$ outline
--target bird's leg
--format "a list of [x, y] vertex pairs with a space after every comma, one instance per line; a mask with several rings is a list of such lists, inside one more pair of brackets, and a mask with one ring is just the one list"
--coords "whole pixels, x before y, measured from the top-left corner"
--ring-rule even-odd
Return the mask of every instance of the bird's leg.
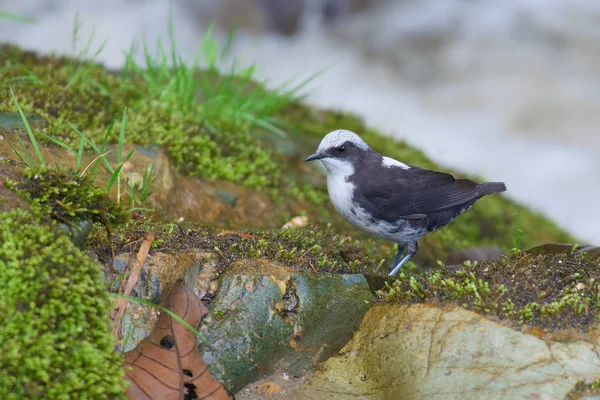
[[398, 248], [397, 253], [394, 260], [393, 265], [393, 266], [397, 265], [400, 260], [400, 258], [403, 253], [405, 249], [399, 244], [397, 246]]
[[[406, 256], [398, 263], [394, 262], [395, 265], [392, 270], [389, 274], [388, 276], [392, 276], [396, 274], [402, 267], [406, 262], [407, 262], [417, 253], [418, 249], [418, 244], [416, 243], [413, 245], [408, 246], [408, 252]], [[400, 253], [400, 250], [396, 257], [396, 261], [399, 257]]]

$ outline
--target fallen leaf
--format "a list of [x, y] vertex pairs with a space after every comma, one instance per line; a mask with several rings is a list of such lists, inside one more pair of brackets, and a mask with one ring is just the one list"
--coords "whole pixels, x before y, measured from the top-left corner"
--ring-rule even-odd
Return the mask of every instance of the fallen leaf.
[[[229, 400], [229, 396], [221, 384], [215, 380], [201, 356], [196, 344], [196, 335], [166, 313], [162, 313], [152, 333], [138, 344], [134, 349], [126, 353], [124, 363], [127, 380], [131, 382], [126, 393], [131, 400], [189, 400], [196, 399], [219, 400]], [[175, 285], [162, 306], [169, 309], [193, 327], [196, 327], [208, 311], [197, 295], [191, 290], [185, 287], [180, 279]]]
[[281, 389], [280, 385], [274, 382], [266, 382], [257, 386], [254, 390], [256, 393], [265, 394], [269, 394], [280, 393]]

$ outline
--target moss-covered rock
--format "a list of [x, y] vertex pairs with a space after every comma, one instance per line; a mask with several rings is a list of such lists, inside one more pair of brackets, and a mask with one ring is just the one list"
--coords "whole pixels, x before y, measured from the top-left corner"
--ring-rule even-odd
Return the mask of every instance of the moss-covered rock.
[[45, 167], [39, 168], [25, 169], [23, 178], [19, 181], [7, 181], [4, 185], [19, 194], [31, 204], [41, 206], [43, 215], [48, 215], [53, 219], [66, 224], [87, 220], [93, 223], [101, 223], [109, 229], [114, 225], [122, 224], [129, 219], [129, 215], [120, 204], [112, 201], [102, 189], [95, 187], [91, 178], [87, 175], [82, 176], [77, 172], [70, 170], [59, 170]]
[[99, 265], [94, 263], [71, 243], [67, 237], [58, 233], [56, 227], [40, 223], [40, 218], [29, 211], [15, 209], [0, 213], [0, 311], [0, 396], [4, 399], [37, 398], [82, 398], [107, 399], [124, 398], [124, 382], [120, 356], [114, 350], [108, 319], [110, 300], [103, 283]]
[[518, 325], [526, 324], [552, 331], [575, 328], [580, 332], [597, 329], [598, 317], [600, 310], [600, 258], [575, 251], [565, 251], [555, 254], [546, 254], [542, 253], [517, 255], [511, 258], [503, 257], [499, 260], [476, 263], [466, 263], [461, 270], [453, 271], [443, 269], [430, 273], [423, 273], [411, 275], [400, 273], [395, 282], [378, 292], [383, 301], [402, 304], [421, 303], [455, 303], [471, 310], [499, 318]]
[[384, 259], [380, 256], [385, 251], [372, 241], [355, 239], [338, 233], [330, 226], [323, 224], [316, 224], [301, 228], [288, 228], [276, 230], [252, 229], [244, 229], [233, 231], [222, 231], [214, 227], [194, 227], [145, 221], [131, 220], [130, 222], [115, 229], [111, 244], [106, 242], [106, 235], [101, 228], [95, 230], [86, 244], [87, 248], [100, 257], [100, 261], [105, 264], [111, 263], [111, 245], [116, 252], [125, 251], [131, 243], [139, 240], [145, 232], [151, 230], [156, 232], [156, 238], [150, 251], [150, 255], [157, 251], [174, 254], [191, 250], [210, 251], [218, 257], [216, 273], [223, 273], [235, 260], [265, 258], [290, 267], [299, 272], [303, 271], [317, 273], [367, 273], [372, 274], [381, 272]]

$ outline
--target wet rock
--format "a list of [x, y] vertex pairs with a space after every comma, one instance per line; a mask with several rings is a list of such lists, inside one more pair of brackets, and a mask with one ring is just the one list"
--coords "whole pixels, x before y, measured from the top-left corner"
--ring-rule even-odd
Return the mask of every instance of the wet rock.
[[[290, 376], [296, 376], [308, 371], [337, 352], [350, 338], [374, 299], [365, 277], [360, 274], [326, 274], [298, 273], [291, 269], [263, 259], [253, 260], [244, 259], [233, 262], [220, 277], [217, 273], [217, 256], [209, 252], [190, 251], [178, 254], [157, 253], [148, 257], [131, 295], [159, 304], [163, 293], [167, 293], [179, 277], [183, 276], [186, 284], [194, 287], [210, 310], [198, 329], [209, 341], [198, 341], [203, 358], [216, 378], [222, 381], [228, 390], [235, 391], [253, 381], [263, 378], [278, 368]], [[134, 348], [152, 329], [157, 310], [149, 306], [139, 306], [130, 301], [118, 332], [124, 351]], [[121, 253], [114, 259], [115, 274], [105, 274], [106, 282], [113, 282], [115, 292], [119, 286], [114, 277], [130, 269], [133, 261], [128, 253]]]
[[[197, 251], [190, 251], [177, 254], [156, 253], [148, 257], [146, 262], [142, 267], [140, 276], [134, 287], [131, 296], [149, 301], [155, 304], [160, 304], [164, 293], [169, 293], [178, 278], [183, 277], [186, 285], [193, 287], [200, 296], [213, 295], [216, 290], [216, 280], [214, 254]], [[151, 332], [158, 315], [158, 309], [150, 306], [144, 306], [133, 302], [129, 302], [119, 329], [119, 335], [123, 351], [128, 351], [132, 349]], [[120, 253], [114, 258], [114, 263], [105, 262], [104, 270], [105, 282], [112, 287], [114, 292], [122, 292], [119, 288], [124, 284], [118, 277], [130, 270], [135, 260], [129, 253]], [[110, 265], [114, 265], [114, 269], [108, 272]], [[97, 259], [96, 255], [92, 254], [90, 256]]]
[[[17, 129], [22, 130], [25, 134], [25, 127], [22, 121], [22, 119], [18, 112], [10, 112], [0, 111], [0, 127], [6, 131]], [[38, 129], [42, 128], [46, 126], [45, 120], [37, 115], [29, 113], [26, 113], [25, 115], [29, 124], [32, 129]]]
[[230, 182], [222, 181], [207, 182], [198, 178], [179, 176], [176, 183], [168, 194], [169, 200], [162, 203], [166, 219], [176, 220], [182, 217], [184, 221], [206, 224], [219, 224], [227, 226], [255, 226], [274, 227], [278, 216], [281, 211], [274, 207], [272, 202], [267, 193], [253, 191]]
[[64, 232], [69, 238], [75, 246], [80, 246], [87, 238], [91, 232], [93, 225], [90, 220], [81, 220], [74, 223], [68, 224], [59, 224], [58, 228]]
[[[156, 303], [160, 303], [164, 284], [161, 283], [156, 271], [156, 265], [161, 263], [162, 254], [157, 257], [149, 257], [147, 264], [142, 267], [139, 277], [132, 291], [132, 296]], [[114, 262], [114, 269], [109, 276], [113, 277], [112, 286], [115, 291], [119, 291], [119, 287], [124, 284], [121, 279], [113, 279], [119, 276], [125, 276], [124, 274], [132, 269], [135, 258], [127, 253], [121, 253], [116, 255]]]
[[288, 398], [317, 399], [383, 399], [402, 398], [411, 399], [434, 398], [457, 399], [491, 399], [542, 398], [563, 399], [580, 380], [591, 382], [600, 378], [600, 360], [597, 344], [581, 340], [561, 341], [543, 340], [533, 335], [522, 333], [487, 319], [480, 315], [456, 306], [441, 308], [425, 304], [406, 306], [383, 304], [371, 308], [365, 316], [359, 329], [348, 344], [341, 349], [338, 356], [330, 358], [319, 372]]
[[223, 190], [217, 189], [215, 192], [216, 197], [219, 199], [228, 206], [235, 207], [235, 206], [237, 202], [237, 196], [234, 194]]
[[118, 352], [126, 352], [132, 350], [140, 342], [150, 334], [155, 325], [159, 315], [157, 308], [145, 306], [130, 301], [127, 306], [127, 310], [124, 314], [120, 324], [120, 339], [116, 349]]
[[221, 278], [218, 291], [210, 307], [211, 311], [202, 324], [200, 330], [207, 337], [209, 345], [199, 342], [203, 358], [216, 378], [224, 383], [225, 387], [235, 392], [248, 383], [265, 376], [283, 363], [286, 374], [296, 375], [312, 368], [313, 362], [322, 362], [343, 346], [358, 326], [373, 297], [364, 277], [360, 275], [296, 274], [289, 268], [276, 265], [265, 260], [243, 260], [233, 264]]

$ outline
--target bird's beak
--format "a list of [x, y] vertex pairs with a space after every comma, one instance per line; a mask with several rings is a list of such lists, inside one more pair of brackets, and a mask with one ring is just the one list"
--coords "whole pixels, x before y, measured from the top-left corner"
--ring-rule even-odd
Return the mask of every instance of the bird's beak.
[[306, 157], [304, 161], [306, 162], [310, 161], [319, 160], [325, 157], [321, 154], [315, 153], [311, 155], [307, 157]]

